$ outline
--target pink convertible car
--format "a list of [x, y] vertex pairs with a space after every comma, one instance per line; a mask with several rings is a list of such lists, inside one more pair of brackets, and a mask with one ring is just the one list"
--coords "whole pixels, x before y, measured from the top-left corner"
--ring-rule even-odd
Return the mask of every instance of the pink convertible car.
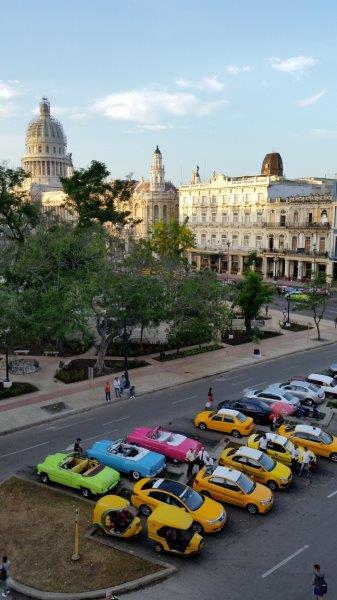
[[154, 428], [144, 427], [135, 428], [127, 437], [127, 443], [133, 443], [145, 448], [162, 454], [176, 461], [184, 462], [186, 459], [186, 453], [192, 447], [196, 453], [203, 448], [203, 445], [197, 441], [180, 434], [166, 431], [159, 426], [158, 426]]

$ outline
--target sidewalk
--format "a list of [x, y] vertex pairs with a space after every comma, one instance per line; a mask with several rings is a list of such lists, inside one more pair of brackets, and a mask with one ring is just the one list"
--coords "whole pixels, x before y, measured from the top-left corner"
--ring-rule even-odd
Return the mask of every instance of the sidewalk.
[[[318, 342], [314, 339], [316, 335], [316, 329], [297, 333], [286, 331], [280, 336], [263, 341], [259, 346], [263, 356], [259, 359], [253, 358], [253, 348], [257, 346], [254, 342], [237, 346], [226, 346], [222, 349], [190, 357], [182, 358], [161, 363], [147, 357], [148, 366], [130, 371], [130, 377], [138, 395], [152, 392], [190, 382], [247, 365], [280, 357], [297, 352], [337, 342], [337, 331], [331, 321], [321, 321], [321, 335], [324, 341]], [[41, 370], [31, 376], [13, 376], [14, 381], [28, 381], [35, 384], [41, 391], [1, 401], [0, 408], [0, 435], [12, 431], [57, 418], [64, 415], [91, 409], [105, 404], [104, 387], [107, 376], [100, 377], [90, 381], [67, 384], [55, 380], [53, 376], [60, 360], [50, 357], [37, 357], [41, 366]], [[60, 413], [50, 415], [41, 408], [62, 401], [67, 405]], [[268, 321], [267, 329], [279, 330], [280, 312], [270, 311], [272, 319]], [[308, 324], [309, 318], [296, 315], [296, 322]]]

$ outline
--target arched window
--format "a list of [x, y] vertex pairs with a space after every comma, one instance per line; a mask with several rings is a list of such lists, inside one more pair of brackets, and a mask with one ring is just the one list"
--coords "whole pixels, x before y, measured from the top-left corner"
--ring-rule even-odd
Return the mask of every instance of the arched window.
[[327, 212], [324, 208], [324, 210], [322, 210], [321, 215], [321, 222], [322, 224], [326, 224], [328, 221], [328, 217]]
[[159, 207], [158, 205], [154, 205], [154, 211], [153, 213], [154, 217], [154, 221], [158, 221], [159, 219]]
[[279, 250], [284, 250], [284, 235], [280, 235], [279, 238]]

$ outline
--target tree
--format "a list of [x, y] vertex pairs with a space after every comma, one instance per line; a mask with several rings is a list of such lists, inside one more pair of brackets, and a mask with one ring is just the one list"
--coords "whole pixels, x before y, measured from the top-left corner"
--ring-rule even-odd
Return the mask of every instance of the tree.
[[317, 331], [317, 339], [321, 341], [320, 323], [324, 315], [328, 296], [328, 287], [325, 273], [316, 273], [311, 283], [312, 284], [309, 290], [305, 290], [303, 294], [306, 298], [302, 300], [297, 300], [296, 303], [295, 310], [306, 310], [311, 312]]
[[263, 282], [261, 274], [257, 272], [247, 271], [242, 280], [237, 283], [235, 303], [240, 307], [244, 316], [244, 320], [247, 333], [250, 334], [252, 329], [251, 325], [252, 320], [258, 316], [260, 308], [265, 302], [269, 302], [273, 296], [272, 288]]
[[134, 182], [129, 180], [125, 181], [120, 180], [108, 181], [107, 179], [110, 174], [105, 164], [98, 161], [93, 160], [87, 169], [75, 170], [71, 177], [61, 178], [63, 190], [67, 196], [67, 200], [65, 206], [71, 213], [77, 215], [77, 223], [78, 227], [86, 227], [94, 223], [106, 224], [104, 223], [125, 225], [131, 212], [126, 211], [122, 212], [117, 210], [115, 205], [116, 200], [124, 202], [129, 200], [133, 190]]
[[29, 197], [28, 190], [24, 188], [25, 179], [30, 176], [21, 168], [13, 169], [7, 168], [4, 164], [0, 166], [0, 234], [8, 239], [21, 244], [25, 241], [26, 237], [37, 225], [39, 221], [39, 210], [36, 204], [33, 203]]
[[181, 260], [183, 254], [187, 249], [195, 247], [196, 243], [194, 234], [187, 225], [187, 218], [182, 225], [177, 221], [172, 219], [167, 223], [160, 221], [154, 224], [151, 232], [150, 233], [149, 243], [152, 251], [162, 259], [166, 259], [170, 261], [176, 261]]

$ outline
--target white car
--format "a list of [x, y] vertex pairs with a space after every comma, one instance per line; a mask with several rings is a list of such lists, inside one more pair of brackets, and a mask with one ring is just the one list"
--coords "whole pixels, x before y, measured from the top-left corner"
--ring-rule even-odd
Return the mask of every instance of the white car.
[[337, 383], [336, 379], [330, 376], [322, 374], [312, 373], [307, 377], [307, 381], [316, 385], [319, 386], [321, 390], [325, 392], [325, 397], [337, 398]]
[[269, 404], [277, 402], [283, 402], [291, 405], [296, 409], [300, 404], [299, 399], [290, 392], [282, 389], [276, 386], [271, 385], [264, 389], [251, 389], [249, 388], [244, 390], [244, 397], [257, 398]]
[[286, 383], [282, 383], [278, 384], [280, 388], [290, 392], [300, 400], [301, 404], [304, 404], [310, 406], [323, 403], [325, 399], [325, 394], [323, 390], [318, 386], [306, 381], [298, 381], [294, 379]]

